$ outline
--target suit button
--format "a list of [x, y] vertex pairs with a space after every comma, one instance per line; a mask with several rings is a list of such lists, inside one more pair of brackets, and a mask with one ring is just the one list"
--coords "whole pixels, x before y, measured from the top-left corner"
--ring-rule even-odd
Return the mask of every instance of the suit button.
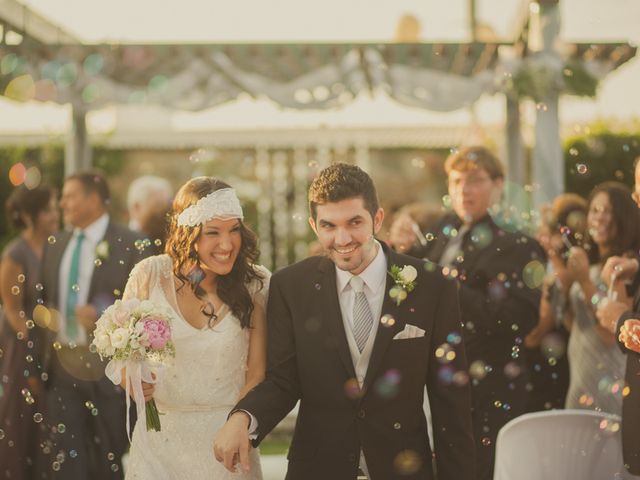
[[355, 462], [356, 458], [356, 455], [352, 453], [348, 455], [348, 461], [351, 462]]
[[366, 417], [365, 411], [364, 409], [360, 409], [357, 414], [358, 418], [362, 419]]

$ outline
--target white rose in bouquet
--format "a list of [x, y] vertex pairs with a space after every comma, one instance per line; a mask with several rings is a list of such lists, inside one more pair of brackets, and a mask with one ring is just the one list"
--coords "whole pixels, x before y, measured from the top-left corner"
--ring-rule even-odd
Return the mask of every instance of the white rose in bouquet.
[[128, 328], [118, 328], [110, 333], [110, 338], [112, 346], [116, 349], [118, 349], [126, 347], [130, 336]]
[[113, 355], [115, 352], [115, 348], [111, 343], [111, 339], [108, 333], [104, 331], [100, 330], [100, 331], [96, 330], [94, 333], [94, 342], [97, 349], [104, 352], [108, 355]]

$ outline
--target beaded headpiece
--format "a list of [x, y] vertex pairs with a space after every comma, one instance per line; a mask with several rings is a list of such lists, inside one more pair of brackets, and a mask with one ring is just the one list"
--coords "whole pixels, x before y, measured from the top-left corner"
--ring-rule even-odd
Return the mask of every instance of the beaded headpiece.
[[199, 199], [197, 203], [186, 208], [177, 216], [177, 226], [183, 226], [192, 227], [203, 224], [212, 219], [217, 218], [224, 220], [236, 218], [243, 219], [243, 211], [234, 189], [230, 188], [222, 188], [211, 193], [206, 196]]

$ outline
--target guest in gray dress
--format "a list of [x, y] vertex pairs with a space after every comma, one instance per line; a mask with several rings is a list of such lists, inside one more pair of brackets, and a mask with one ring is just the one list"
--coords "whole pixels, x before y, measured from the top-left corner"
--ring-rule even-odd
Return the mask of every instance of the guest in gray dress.
[[528, 394], [527, 412], [564, 408], [569, 384], [569, 365], [567, 355], [567, 347], [569, 335], [564, 316], [565, 302], [571, 285], [567, 280], [567, 260], [569, 249], [575, 245], [582, 245], [587, 233], [587, 221], [588, 201], [577, 194], [565, 193], [556, 197], [548, 208], [543, 207], [541, 217], [542, 221], [536, 236], [537, 240], [547, 253], [548, 263], [542, 286], [542, 292], [538, 325], [524, 339], [525, 351], [532, 389]]
[[40, 329], [34, 329], [33, 314], [37, 304], [40, 261], [47, 238], [58, 230], [59, 218], [55, 193], [51, 188], [43, 186], [30, 190], [21, 185], [11, 193], [6, 205], [8, 218], [20, 230], [20, 234], [3, 251], [0, 266], [0, 298], [3, 304], [0, 319], [0, 438], [0, 471], [3, 477], [14, 479], [31, 479], [40, 478], [36, 468], [40, 443], [44, 403], [39, 351], [41, 346]]
[[598, 303], [608, 296], [607, 288], [600, 279], [600, 270], [610, 256], [631, 254], [640, 250], [640, 213], [632, 200], [630, 190], [622, 184], [615, 182], [607, 182], [595, 187], [590, 196], [587, 222], [591, 249], [574, 247], [570, 250], [567, 266], [572, 282], [568, 305], [571, 321], [571, 330], [568, 348], [568, 355], [570, 367], [570, 382], [565, 408], [590, 409], [620, 415], [624, 387], [625, 357], [615, 343], [615, 337], [611, 332], [599, 325], [595, 313]]

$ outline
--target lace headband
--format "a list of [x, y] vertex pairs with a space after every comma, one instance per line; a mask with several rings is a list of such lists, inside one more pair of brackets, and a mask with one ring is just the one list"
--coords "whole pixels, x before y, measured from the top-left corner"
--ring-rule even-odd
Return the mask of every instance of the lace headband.
[[202, 198], [195, 204], [188, 207], [179, 214], [177, 220], [177, 225], [192, 227], [203, 224], [214, 218], [225, 220], [236, 218], [243, 219], [243, 210], [233, 188], [224, 188], [215, 191]]

